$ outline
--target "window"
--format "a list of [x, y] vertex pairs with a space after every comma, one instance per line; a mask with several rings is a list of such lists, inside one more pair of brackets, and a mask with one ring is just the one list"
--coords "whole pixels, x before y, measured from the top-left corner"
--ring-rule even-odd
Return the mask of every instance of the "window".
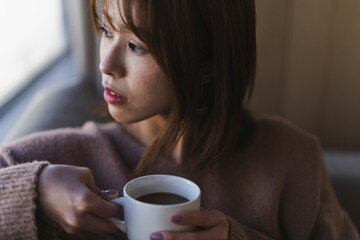
[[67, 43], [64, 25], [64, 21], [62, 0], [38, 0], [34, 1], [22, 0], [13, 0], [11, 1], [2, 1], [0, 11], [0, 27], [1, 31], [0, 40], [0, 107], [15, 96], [37, 75], [43, 71], [64, 53], [67, 48]]

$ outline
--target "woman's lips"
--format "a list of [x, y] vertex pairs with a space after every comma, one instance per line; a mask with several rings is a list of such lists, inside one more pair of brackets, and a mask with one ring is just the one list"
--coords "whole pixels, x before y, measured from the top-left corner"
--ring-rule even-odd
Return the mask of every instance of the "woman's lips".
[[104, 96], [105, 101], [111, 104], [123, 104], [127, 102], [128, 100], [127, 98], [122, 96], [118, 93], [116, 92], [112, 89], [108, 87], [105, 87]]

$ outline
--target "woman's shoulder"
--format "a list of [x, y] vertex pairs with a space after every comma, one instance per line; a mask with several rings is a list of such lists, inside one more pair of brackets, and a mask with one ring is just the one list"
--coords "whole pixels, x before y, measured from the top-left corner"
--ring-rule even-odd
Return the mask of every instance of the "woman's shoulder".
[[283, 118], [276, 116], [262, 116], [254, 118], [254, 131], [248, 147], [251, 155], [264, 156], [264, 159], [272, 159], [267, 162], [287, 163], [285, 165], [296, 166], [300, 164], [319, 165], [321, 158], [321, 146], [317, 136], [308, 132], [297, 126], [293, 123]]
[[50, 149], [59, 147], [69, 149], [73, 147], [76, 147], [103, 140], [107, 137], [106, 131], [116, 130], [116, 124], [112, 123], [97, 123], [89, 121], [78, 127], [69, 127], [47, 130], [33, 133], [19, 138], [7, 143], [1, 145], [2, 149], [9, 148], [13, 148], [25, 150], [30, 149], [40, 149], [46, 151]]
[[72, 127], [55, 129], [38, 132], [33, 133], [15, 140], [9, 143], [3, 144], [2, 149], [12, 147], [24, 149], [29, 149], [33, 148], [42, 149], [50, 149], [58, 146], [69, 149], [83, 146], [96, 144], [109, 145], [122, 143], [127, 144], [133, 143], [136, 145], [140, 145], [132, 135], [128, 133], [122, 125], [114, 121], [103, 123], [98, 123], [93, 121], [89, 121], [78, 127]]
[[53, 163], [63, 161], [60, 159], [69, 158], [74, 158], [84, 156], [90, 153], [100, 155], [104, 155], [112, 149], [114, 144], [111, 138], [110, 134], [117, 134], [120, 139], [123, 134], [118, 134], [119, 131], [122, 131], [120, 126], [115, 123], [97, 123], [90, 121], [80, 127], [64, 128], [50, 130], [34, 133], [18, 139], [0, 147], [0, 155], [8, 155], [15, 159], [21, 159], [16, 162], [28, 161], [28, 159], [47, 160], [51, 159]]
[[55, 142], [59, 143], [63, 141], [66, 142], [78, 141], [82, 139], [86, 140], [90, 140], [92, 138], [97, 138], [102, 135], [108, 131], [117, 129], [115, 123], [96, 123], [92, 121], [88, 121], [79, 127], [67, 127], [55, 129], [51, 129], [43, 131], [37, 132], [32, 133], [14, 140], [10, 142], [3, 145], [15, 145], [22, 144], [26, 142], [34, 144], [39, 143], [55, 143]]
[[306, 187], [305, 192], [311, 187], [315, 193], [319, 188], [319, 184], [323, 166], [321, 147], [318, 138], [314, 135], [302, 129], [289, 121], [277, 116], [262, 116], [254, 118], [254, 129], [253, 134], [246, 147], [242, 149], [233, 161], [231, 166], [236, 176], [240, 176], [244, 171], [253, 176], [261, 176], [268, 184], [291, 187], [295, 186], [299, 189]]
[[268, 115], [263, 116], [255, 117], [254, 122], [255, 129], [254, 133], [255, 137], [259, 137], [259, 136], [263, 139], [270, 139], [279, 143], [286, 144], [318, 144], [319, 142], [317, 136], [313, 134], [306, 131], [288, 120], [278, 116]]

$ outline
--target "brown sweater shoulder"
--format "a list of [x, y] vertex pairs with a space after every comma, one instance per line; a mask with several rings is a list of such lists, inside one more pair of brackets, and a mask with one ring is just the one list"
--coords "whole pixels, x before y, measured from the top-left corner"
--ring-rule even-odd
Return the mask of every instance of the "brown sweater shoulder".
[[[253, 143], [258, 151], [262, 151], [261, 156], [261, 164], [265, 164], [266, 173], [270, 176], [268, 179], [276, 180], [271, 183], [279, 183], [277, 190], [279, 193], [279, 222], [284, 232], [282, 234], [286, 236], [290, 239], [296, 237], [304, 239], [313, 238], [311, 237], [321, 235], [323, 236], [315, 239], [323, 239], [323, 237], [336, 229], [337, 233], [333, 235], [333, 239], [344, 239], [344, 235], [349, 237], [345, 239], [359, 239], [357, 234], [348, 217], [339, 204], [331, 185], [325, 169], [320, 141], [316, 136], [307, 132], [290, 122], [280, 117], [268, 116], [256, 119], [256, 128], [254, 136]], [[342, 222], [344, 229], [339, 230], [336, 222]], [[347, 233], [341, 232], [346, 229]], [[277, 176], [272, 179], [271, 176]]]
[[[259, 164], [265, 165], [269, 164], [274, 167], [277, 167], [277, 171], [289, 171], [293, 170], [296, 172], [300, 170], [296, 166], [301, 168], [319, 170], [322, 159], [321, 152], [321, 146], [317, 136], [307, 132], [285, 119], [275, 116], [264, 116], [255, 118], [254, 123], [254, 129], [253, 134], [245, 148], [240, 150], [240, 157], [244, 162], [244, 159], [248, 159], [253, 162], [259, 162]], [[243, 157], [244, 154], [247, 157]]]
[[318, 140], [317, 136], [306, 131], [297, 126], [293, 123], [281, 117], [275, 116], [266, 115], [255, 119], [255, 130], [259, 130], [256, 133], [264, 137], [272, 138], [277, 141], [284, 142], [284, 141], [290, 144], [297, 143], [307, 144], [305, 143], [314, 144], [318, 144]]

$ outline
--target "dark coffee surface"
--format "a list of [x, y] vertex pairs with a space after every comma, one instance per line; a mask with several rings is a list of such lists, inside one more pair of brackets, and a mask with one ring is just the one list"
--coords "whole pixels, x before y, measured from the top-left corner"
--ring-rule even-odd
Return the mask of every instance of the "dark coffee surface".
[[183, 203], [189, 201], [189, 200], [179, 195], [171, 193], [161, 192], [157, 192], [155, 193], [147, 194], [137, 198], [137, 200], [147, 203], [153, 204], [166, 205]]

